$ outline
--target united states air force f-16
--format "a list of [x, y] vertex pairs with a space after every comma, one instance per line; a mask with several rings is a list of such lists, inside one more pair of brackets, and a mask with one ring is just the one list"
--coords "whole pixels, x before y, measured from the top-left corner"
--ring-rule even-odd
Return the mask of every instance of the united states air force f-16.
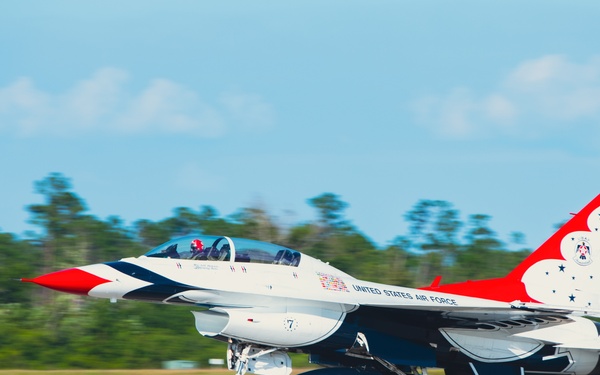
[[238, 374], [289, 375], [293, 369], [288, 353], [308, 353], [311, 362], [321, 365], [313, 375], [341, 375], [414, 374], [427, 373], [428, 368], [444, 368], [446, 375], [600, 374], [600, 324], [587, 318], [600, 316], [600, 194], [505, 277], [444, 285], [437, 277], [430, 285], [416, 289], [376, 283], [357, 279], [322, 261], [284, 246], [246, 239], [203, 235], [174, 239], [141, 256], [62, 270], [22, 281], [32, 282], [54, 290], [116, 301], [121, 299], [190, 306], [199, 334], [228, 343], [227, 366]]

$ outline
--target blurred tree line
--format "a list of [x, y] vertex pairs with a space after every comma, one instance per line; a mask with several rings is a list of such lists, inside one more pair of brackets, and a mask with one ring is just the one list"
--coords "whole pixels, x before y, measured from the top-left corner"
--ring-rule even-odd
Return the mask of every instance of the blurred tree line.
[[[86, 202], [73, 191], [70, 179], [56, 172], [34, 183], [35, 191], [43, 197], [43, 203], [26, 206], [32, 223], [40, 230], [22, 239], [12, 233], [0, 233], [0, 368], [158, 368], [164, 360], [194, 360], [206, 365], [208, 358], [224, 358], [226, 346], [197, 334], [189, 307], [155, 305], [126, 301], [116, 303], [60, 293], [17, 281], [23, 277], [31, 277], [64, 268], [140, 255], [173, 237], [194, 233], [219, 234], [278, 243], [326, 261], [358, 278], [384, 283], [414, 287], [427, 285], [438, 275], [444, 275], [443, 282], [504, 276], [529, 253], [529, 249], [510, 251], [489, 226], [490, 217], [483, 214], [471, 215], [466, 223], [460, 220], [458, 211], [447, 201], [420, 200], [404, 217], [408, 225], [408, 233], [397, 237], [381, 249], [343, 216], [348, 204], [331, 192], [306, 200], [316, 210], [317, 220], [284, 227], [267, 211], [259, 207], [242, 208], [233, 215], [222, 217], [212, 206], [202, 206], [197, 210], [181, 206], [173, 210], [173, 216], [160, 221], [140, 220], [128, 227], [116, 216], [102, 220], [87, 213]], [[513, 233], [511, 241], [519, 247], [524, 243], [522, 233]]]

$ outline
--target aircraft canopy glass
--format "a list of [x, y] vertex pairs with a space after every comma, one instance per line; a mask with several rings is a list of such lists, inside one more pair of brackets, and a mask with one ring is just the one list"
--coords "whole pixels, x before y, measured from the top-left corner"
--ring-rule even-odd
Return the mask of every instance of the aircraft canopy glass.
[[301, 256], [299, 252], [275, 244], [252, 240], [236, 238], [231, 238], [223, 236], [212, 236], [201, 235], [197, 236], [187, 236], [171, 240], [153, 249], [144, 255], [148, 257], [214, 261], [228, 261], [273, 264], [293, 266], [298, 266]]

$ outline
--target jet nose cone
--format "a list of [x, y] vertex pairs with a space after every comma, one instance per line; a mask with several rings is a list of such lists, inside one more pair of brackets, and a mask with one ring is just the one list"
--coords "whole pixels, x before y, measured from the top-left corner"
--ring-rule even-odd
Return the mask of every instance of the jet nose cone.
[[90, 273], [77, 268], [71, 268], [39, 276], [32, 279], [20, 279], [24, 282], [30, 282], [52, 289], [63, 292], [83, 295], [87, 295], [91, 289], [99, 285], [110, 281]]

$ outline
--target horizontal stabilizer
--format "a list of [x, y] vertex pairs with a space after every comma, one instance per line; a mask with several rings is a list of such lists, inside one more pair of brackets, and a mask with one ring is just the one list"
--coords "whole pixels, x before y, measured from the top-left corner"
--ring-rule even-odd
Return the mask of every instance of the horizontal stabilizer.
[[554, 344], [555, 347], [562, 347], [597, 350], [600, 350], [600, 339], [593, 321], [582, 317], [571, 316], [571, 322], [566, 324], [555, 325], [519, 333], [513, 336], [524, 338], [528, 338], [541, 341], [550, 344]]
[[581, 349], [590, 350], [600, 350], [600, 340], [596, 339], [590, 339], [592, 340], [588, 340], [582, 341], [584, 340], [578, 340], [557, 345], [555, 345], [555, 347], [560, 348]]

